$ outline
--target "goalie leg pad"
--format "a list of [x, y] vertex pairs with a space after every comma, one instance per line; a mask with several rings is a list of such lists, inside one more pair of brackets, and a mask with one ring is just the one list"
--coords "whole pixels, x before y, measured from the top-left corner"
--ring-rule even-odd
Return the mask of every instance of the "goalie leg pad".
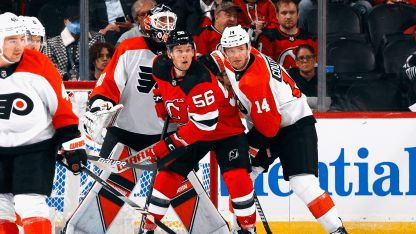
[[243, 229], [252, 229], [255, 227], [256, 219], [256, 210], [253, 196], [254, 192], [253, 185], [247, 170], [248, 169], [238, 168], [227, 171], [223, 173], [223, 178], [230, 195], [232, 202], [232, 206], [234, 210], [235, 214]]
[[[172, 172], [164, 170], [160, 170], [156, 178], [153, 192], [151, 198], [148, 212], [153, 215], [156, 219], [161, 220], [166, 213], [169, 207], [171, 199], [176, 195], [176, 192], [179, 187], [184, 179], [184, 177]], [[157, 226], [147, 218], [144, 228], [147, 230], [154, 230]]]
[[342, 223], [338, 217], [337, 211], [335, 206], [330, 196], [325, 191], [320, 188], [318, 178], [310, 174], [305, 175], [300, 175], [294, 176], [290, 178], [290, 183], [291, 187], [294, 192], [308, 207], [311, 212], [318, 221], [324, 228], [327, 232], [331, 233], [335, 231], [342, 226]]
[[21, 194], [17, 195], [14, 197], [15, 203], [15, 208], [17, 213], [20, 214], [22, 220], [23, 220], [30, 217], [39, 217], [48, 218], [49, 216], [49, 207], [46, 203], [46, 198], [48, 198], [44, 195], [35, 194], [31, 193], [33, 194]]
[[16, 218], [15, 214], [14, 201], [12, 193], [1, 193], [0, 196], [0, 220], [7, 220], [11, 222], [15, 222]]

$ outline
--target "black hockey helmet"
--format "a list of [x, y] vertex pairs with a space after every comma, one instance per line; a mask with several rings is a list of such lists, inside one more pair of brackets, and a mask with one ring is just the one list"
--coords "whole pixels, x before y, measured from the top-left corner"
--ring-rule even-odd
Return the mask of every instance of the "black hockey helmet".
[[184, 30], [175, 30], [177, 29], [173, 30], [169, 33], [166, 44], [169, 51], [172, 51], [173, 47], [175, 46], [187, 44], [191, 44], [194, 50], [195, 49], [196, 49], [195, 43], [194, 42], [193, 37], [188, 31]]
[[[144, 20], [145, 30], [148, 35], [154, 35], [158, 42], [163, 43], [161, 42], [166, 42], [168, 33], [176, 28], [177, 15], [167, 6], [163, 4], [156, 4], [148, 13], [148, 14]], [[162, 22], [161, 19], [162, 17], [166, 17], [166, 22]]]

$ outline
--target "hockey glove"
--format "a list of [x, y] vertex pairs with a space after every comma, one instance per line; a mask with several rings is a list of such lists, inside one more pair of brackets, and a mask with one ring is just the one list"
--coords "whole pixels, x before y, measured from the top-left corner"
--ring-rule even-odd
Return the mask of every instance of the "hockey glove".
[[[157, 143], [150, 149], [149, 153], [150, 159], [148, 160], [152, 163], [156, 162], [156, 160], [162, 158], [168, 154], [171, 151], [175, 149], [180, 146], [185, 146], [189, 145], [176, 133], [172, 134], [172, 135]], [[171, 162], [167, 164], [165, 165], [168, 166]]]
[[114, 122], [117, 115], [122, 109], [124, 105], [120, 104], [115, 106], [110, 102], [104, 101], [98, 98], [93, 104], [91, 110], [85, 113], [85, 114], [81, 119], [84, 125], [84, 128], [87, 134], [97, 143], [101, 145], [103, 143], [102, 130], [110, 126]]
[[224, 71], [225, 71], [224, 62], [224, 56], [220, 51], [216, 50], [209, 55], [203, 55], [198, 58], [198, 60], [204, 64], [211, 72], [214, 76], [216, 76], [220, 73]]
[[85, 149], [85, 143], [83, 138], [80, 135], [75, 138], [66, 142], [62, 143], [61, 152], [57, 157], [57, 161], [63, 166], [74, 173], [76, 175], [80, 173], [81, 165], [87, 165], [87, 155]]
[[[155, 108], [158, 118], [160, 118], [164, 120], [165, 122], [166, 117], [168, 113], [168, 112], [165, 106], [162, 95], [161, 94], [160, 89], [155, 89], [157, 88], [153, 89], [154, 96], [153, 98], [155, 102]], [[170, 121], [170, 123], [174, 122], [172, 118]]]

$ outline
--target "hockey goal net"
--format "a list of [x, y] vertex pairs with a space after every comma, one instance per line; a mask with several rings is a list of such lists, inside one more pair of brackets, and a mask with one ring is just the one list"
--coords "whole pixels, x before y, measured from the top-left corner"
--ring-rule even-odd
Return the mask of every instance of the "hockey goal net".
[[[47, 199], [47, 203], [50, 207], [51, 214], [50, 218], [55, 227], [54, 229], [55, 233], [59, 233], [82, 199], [87, 193], [94, 181], [84, 173], [80, 175], [76, 176], [57, 163], [53, 188], [52, 195]], [[211, 165], [209, 154], [200, 161], [199, 168], [197, 175], [204, 188], [216, 206], [218, 195], [218, 166], [215, 161]], [[88, 98], [96, 82], [83, 82], [64, 82], [67, 92], [70, 97], [73, 107], [73, 111], [80, 117], [84, 115], [87, 109], [87, 104]], [[107, 232], [108, 233], [137, 233], [140, 226], [141, 214], [137, 211], [125, 204], [120, 212], [121, 212]], [[144, 206], [150, 183], [152, 172], [145, 171], [142, 175], [132, 194], [131, 199], [141, 206]], [[186, 233], [180, 221], [170, 207], [169, 211], [162, 221], [177, 233]], [[87, 150], [91, 153], [100, 151], [101, 146], [94, 142], [86, 139]], [[101, 171], [90, 162], [88, 162], [88, 168], [97, 174]], [[162, 231], [156, 231], [156, 233], [165, 233]], [[92, 229], [91, 233], [95, 233]]]

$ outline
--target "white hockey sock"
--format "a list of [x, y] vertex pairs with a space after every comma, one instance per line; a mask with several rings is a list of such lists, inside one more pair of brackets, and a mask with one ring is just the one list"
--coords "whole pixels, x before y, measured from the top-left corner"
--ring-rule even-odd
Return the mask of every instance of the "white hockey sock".
[[308, 207], [311, 212], [318, 221], [328, 233], [334, 232], [340, 227], [342, 226], [342, 223], [338, 217], [337, 211], [335, 206], [332, 200], [329, 195], [325, 191], [320, 188], [318, 178], [313, 175], [308, 174], [304, 175], [298, 175], [290, 178], [290, 184], [294, 192]]

